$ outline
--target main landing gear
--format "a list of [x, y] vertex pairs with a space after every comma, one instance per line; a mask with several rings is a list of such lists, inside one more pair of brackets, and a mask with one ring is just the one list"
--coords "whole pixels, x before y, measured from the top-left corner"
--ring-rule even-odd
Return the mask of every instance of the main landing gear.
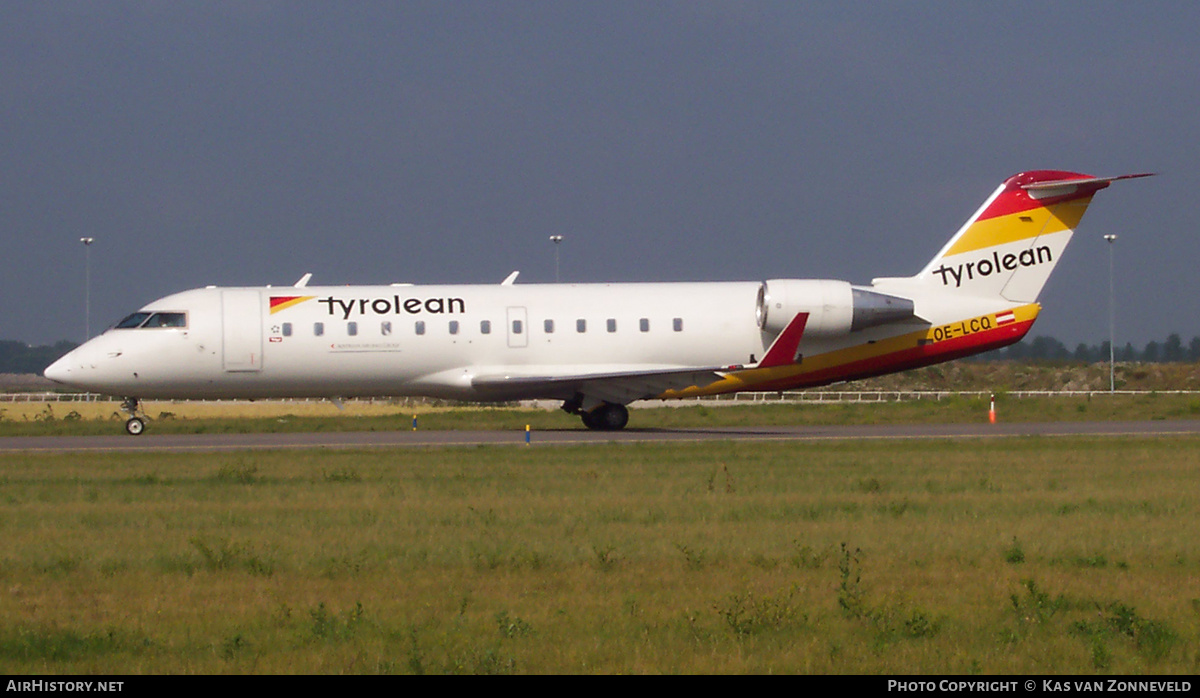
[[139, 406], [139, 399], [130, 397], [125, 399], [122, 403], [121, 408], [131, 416], [125, 423], [125, 429], [129, 435], [136, 436], [142, 434], [145, 428], [145, 422], [143, 418], [138, 416]]
[[607, 431], [621, 430], [627, 425], [629, 417], [628, 409], [623, 405], [615, 403], [603, 402], [590, 409], [584, 409], [581, 404], [582, 400], [577, 398], [566, 402], [563, 406], [564, 411], [579, 415], [584, 425], [589, 429]]

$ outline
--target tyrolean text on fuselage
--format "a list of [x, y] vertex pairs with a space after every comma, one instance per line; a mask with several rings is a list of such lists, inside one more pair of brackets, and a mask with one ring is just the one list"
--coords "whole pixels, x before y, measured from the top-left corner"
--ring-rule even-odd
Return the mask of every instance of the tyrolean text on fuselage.
[[391, 297], [361, 298], [342, 299], [331, 296], [317, 300], [326, 305], [329, 315], [349, 319], [353, 314], [362, 315], [395, 315], [403, 313], [412, 314], [428, 313], [433, 314], [452, 314], [465, 313], [465, 300], [457, 297], [401, 298], [398, 294]]

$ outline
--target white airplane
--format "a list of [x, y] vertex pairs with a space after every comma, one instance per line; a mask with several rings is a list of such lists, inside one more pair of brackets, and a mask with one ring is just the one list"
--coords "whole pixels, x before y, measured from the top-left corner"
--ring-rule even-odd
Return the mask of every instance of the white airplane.
[[627, 405], [636, 400], [681, 398], [747, 391], [776, 391], [829, 384], [920, 367], [1006, 346], [1022, 339], [1040, 312], [1036, 299], [1095, 193], [1113, 182], [1148, 174], [1099, 177], [1063, 171], [1030, 171], [1008, 178], [919, 273], [907, 278], [877, 278], [868, 287], [835, 280], [773, 279], [761, 282], [515, 285], [516, 272], [499, 285], [307, 287], [308, 273], [294, 287], [204, 288], [174, 294], [150, 303], [47, 367], [45, 377], [69, 386], [125, 398], [128, 434], [141, 434], [145, 425], [138, 408], [141, 399], [326, 397], [336, 402], [349, 397], [414, 395], [477, 401], [555, 399], [592, 429], [621, 430], [628, 421]]

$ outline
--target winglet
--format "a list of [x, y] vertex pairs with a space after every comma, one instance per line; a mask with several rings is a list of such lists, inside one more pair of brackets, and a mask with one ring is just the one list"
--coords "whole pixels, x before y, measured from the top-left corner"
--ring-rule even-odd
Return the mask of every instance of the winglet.
[[810, 313], [798, 313], [789, 323], [772, 344], [763, 358], [758, 364], [756, 368], [768, 368], [793, 364], [797, 362], [799, 345]]

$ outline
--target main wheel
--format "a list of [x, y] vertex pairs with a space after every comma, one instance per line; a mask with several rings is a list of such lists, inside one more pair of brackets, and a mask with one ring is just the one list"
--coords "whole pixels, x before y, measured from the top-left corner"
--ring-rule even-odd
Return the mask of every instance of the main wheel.
[[614, 431], [623, 429], [627, 425], [629, 418], [629, 414], [627, 409], [624, 405], [614, 404], [610, 404], [604, 412], [603, 421], [605, 429]]
[[627, 425], [629, 416], [627, 408], [623, 405], [612, 403], [605, 403], [590, 411], [582, 413], [581, 417], [584, 423], [588, 428], [609, 431], [614, 431], [622, 429]]
[[135, 417], [131, 417], [125, 424], [125, 429], [129, 435], [136, 436], [143, 433], [145, 426], [144, 422], [141, 418]]

